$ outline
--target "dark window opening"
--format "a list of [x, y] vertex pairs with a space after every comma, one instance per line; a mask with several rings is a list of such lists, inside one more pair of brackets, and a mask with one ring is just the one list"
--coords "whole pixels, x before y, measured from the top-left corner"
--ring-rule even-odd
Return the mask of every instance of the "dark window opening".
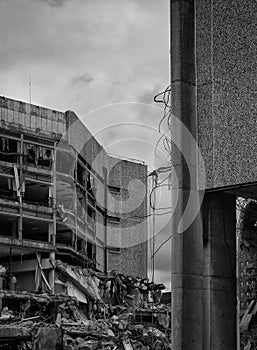
[[93, 176], [91, 175], [93, 174], [88, 173], [87, 176], [87, 190], [91, 197], [92, 196], [95, 200], [95, 192], [94, 194], [95, 188], [95, 180]]
[[80, 184], [80, 185], [84, 186], [85, 184], [84, 173], [85, 171], [82, 166], [78, 163], [77, 166], [77, 176], [76, 176], [78, 181]]
[[95, 223], [95, 210], [89, 206], [87, 208], [87, 219], [89, 226], [93, 227], [94, 229]]
[[121, 248], [115, 247], [108, 247], [108, 251], [112, 253], [120, 253], [121, 252]]
[[57, 224], [56, 235], [56, 242], [57, 244], [61, 244], [72, 247], [72, 238], [73, 234], [71, 230], [70, 230], [68, 226], [61, 224]]
[[48, 223], [47, 221], [31, 219], [29, 218], [23, 218], [23, 238], [31, 240], [48, 242]]
[[118, 217], [112, 216], [108, 216], [107, 218], [109, 222], [113, 222], [118, 223], [120, 222], [120, 218]]
[[95, 245], [90, 242], [87, 242], [87, 248], [86, 250], [88, 258], [94, 260], [96, 255], [96, 249]]
[[13, 179], [8, 177], [0, 176], [0, 196], [6, 198], [13, 198], [17, 197], [16, 191], [14, 191], [14, 181]]
[[2, 137], [0, 137], [0, 160], [3, 161], [8, 162], [17, 163], [19, 153], [18, 152], [18, 142], [15, 140]]
[[0, 231], [0, 235], [3, 236], [14, 238], [17, 238], [18, 226], [18, 217], [9, 215], [0, 215], [0, 227], [1, 227]]
[[26, 180], [25, 186], [24, 201], [28, 203], [34, 204], [35, 203], [41, 205], [47, 206], [50, 204], [49, 195], [49, 186], [45, 184], [41, 184], [39, 183]]
[[114, 194], [120, 194], [121, 190], [119, 187], [113, 186], [108, 186], [110, 192]]

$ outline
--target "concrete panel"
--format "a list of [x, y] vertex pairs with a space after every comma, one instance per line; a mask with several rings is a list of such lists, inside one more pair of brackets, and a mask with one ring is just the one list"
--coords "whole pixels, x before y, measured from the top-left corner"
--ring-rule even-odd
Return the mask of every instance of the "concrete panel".
[[101, 248], [98, 244], [96, 247], [96, 257], [97, 269], [101, 270], [99, 271], [104, 271], [104, 250], [102, 246]]
[[47, 130], [47, 119], [44, 117], [42, 117], [42, 130], [45, 131]]
[[236, 201], [234, 196], [219, 192], [207, 195], [205, 199], [203, 208], [204, 226], [204, 266], [203, 283], [204, 327], [204, 349], [224, 349], [231, 350], [236, 349]]
[[2, 120], [5, 124], [7, 121], [7, 112], [8, 110], [7, 109], [2, 107], [1, 110], [1, 122]]
[[24, 126], [25, 120], [24, 122], [25, 116], [23, 112], [19, 112], [19, 123], [23, 128]]
[[30, 128], [31, 123], [30, 122], [30, 117], [32, 117], [28, 114], [25, 114], [25, 118], [24, 123], [25, 121], [24, 125], [26, 128]]
[[210, 1], [198, 0], [196, 8], [197, 69], [198, 86], [197, 90], [198, 100], [197, 112], [198, 116], [198, 141], [204, 157], [207, 174], [207, 187], [212, 188], [250, 182], [257, 180], [257, 158], [256, 154], [257, 136], [257, 81], [256, 77], [257, 69], [256, 57], [257, 51], [256, 33], [257, 29], [257, 3], [250, 0], [216, 0]]
[[7, 119], [8, 123], [13, 123], [14, 121], [14, 113], [13, 109], [8, 109], [7, 114]]

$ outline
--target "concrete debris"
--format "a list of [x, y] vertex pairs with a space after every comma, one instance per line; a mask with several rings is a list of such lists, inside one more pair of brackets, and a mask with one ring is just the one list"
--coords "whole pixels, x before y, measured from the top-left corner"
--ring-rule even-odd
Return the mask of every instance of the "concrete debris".
[[75, 297], [73, 291], [71, 295], [44, 293], [45, 294], [4, 290], [0, 292], [1, 307], [0, 324], [0, 349], [12, 350], [31, 349], [57, 349], [72, 350], [103, 349], [112, 350], [116, 349], [131, 350], [171, 349], [170, 342], [170, 328], [171, 312], [170, 305], [160, 304], [161, 291], [165, 289], [164, 284], [154, 284], [145, 279], [119, 275], [112, 271], [106, 275], [100, 272], [80, 268], [68, 265], [58, 261], [56, 265], [58, 279], [72, 286], [83, 295], [79, 298]]
[[245, 312], [240, 321], [240, 349], [245, 350], [255, 350], [257, 347], [257, 304], [256, 300], [252, 300], [249, 305]]

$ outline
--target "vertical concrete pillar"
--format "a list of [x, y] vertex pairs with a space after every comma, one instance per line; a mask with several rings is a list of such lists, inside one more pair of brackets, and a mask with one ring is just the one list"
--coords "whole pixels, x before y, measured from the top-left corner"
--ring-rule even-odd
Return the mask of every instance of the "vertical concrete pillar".
[[231, 350], [236, 349], [237, 338], [236, 319], [236, 200], [235, 196], [221, 192], [206, 194], [203, 207], [204, 251], [204, 287], [203, 291], [204, 319], [203, 328], [204, 340], [203, 349], [208, 349], [217, 350], [222, 349]]
[[[51, 288], [52, 292], [53, 294], [55, 290], [55, 270], [53, 267], [49, 272], [49, 284]], [[55, 253], [53, 252], [52, 251], [49, 255], [49, 259], [51, 260], [54, 265], [55, 263]]]
[[[172, 232], [171, 247], [172, 251], [171, 280], [172, 304], [172, 350], [201, 350], [203, 341], [203, 320], [202, 295], [203, 247], [201, 218], [200, 213], [188, 228], [185, 222], [189, 219], [183, 216], [190, 193], [194, 193], [194, 206], [199, 207], [199, 197], [197, 189], [197, 165], [196, 148], [194, 144], [188, 146], [188, 139], [186, 130], [183, 125], [196, 137], [196, 125], [195, 104], [196, 98], [195, 75], [195, 53], [194, 0], [171, 0], [170, 4], [171, 14], [171, 101], [173, 114], [181, 123], [177, 123], [175, 119], [171, 121], [171, 132], [175, 141], [172, 152], [172, 162], [177, 175], [177, 180], [173, 175], [172, 196], [173, 206], [175, 210], [172, 220]], [[190, 164], [185, 163], [184, 152], [189, 152]], [[182, 230], [178, 229], [180, 223]]]
[[108, 191], [108, 183], [107, 170], [104, 166], [103, 168], [104, 180], [104, 272], [107, 273], [108, 271], [108, 253], [107, 240], [108, 230], [107, 215], [108, 215], [107, 211], [107, 207], [108, 195], [107, 197]]

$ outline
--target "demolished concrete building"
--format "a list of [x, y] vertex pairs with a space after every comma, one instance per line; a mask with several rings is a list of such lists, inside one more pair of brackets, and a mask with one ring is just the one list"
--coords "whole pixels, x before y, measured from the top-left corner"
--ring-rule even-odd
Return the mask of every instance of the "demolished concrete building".
[[114, 269], [118, 273], [144, 277], [147, 275], [147, 226], [145, 218], [147, 214], [147, 166], [141, 162], [122, 159], [108, 155], [76, 115], [73, 111], [61, 112], [6, 98], [0, 96], [0, 263], [2, 267], [2, 287], [19, 291], [50, 291], [55, 293], [64, 292], [64, 288], [70, 289], [58, 279], [55, 269], [55, 260], [85, 268], [92, 268], [104, 272]]

